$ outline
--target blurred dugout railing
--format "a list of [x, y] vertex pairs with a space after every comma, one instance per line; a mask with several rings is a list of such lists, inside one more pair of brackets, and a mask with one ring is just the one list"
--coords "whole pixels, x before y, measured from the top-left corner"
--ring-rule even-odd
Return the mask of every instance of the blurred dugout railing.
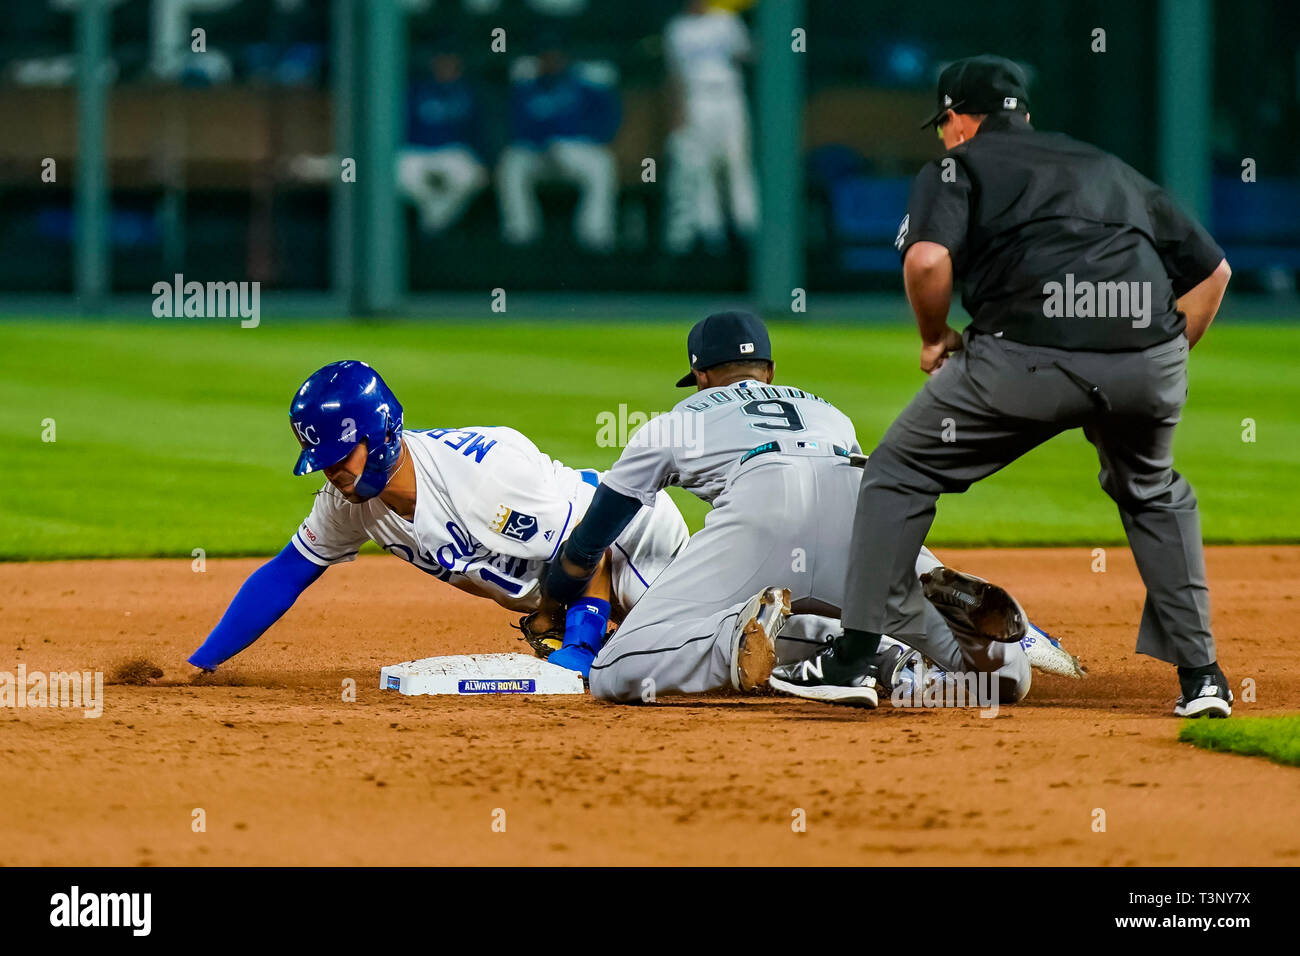
[[[931, 108], [933, 77], [946, 60], [985, 49], [1015, 57], [1032, 72], [1035, 120], [1109, 148], [1169, 188], [1204, 217], [1238, 270], [1234, 287], [1293, 293], [1300, 266], [1300, 165], [1290, 133], [1300, 119], [1300, 5], [1280, 0], [1151, 0], [932, 2], [736, 0], [757, 55], [744, 73], [760, 212], [756, 236], [746, 237], [730, 221], [723, 241], [668, 249], [670, 141], [677, 119], [666, 75], [666, 26], [684, 5], [674, 0], [225, 0], [24, 0], [6, 10], [0, 41], [0, 209], [0, 307], [31, 311], [14, 293], [45, 293], [94, 312], [170, 278], [259, 281], [268, 292], [315, 293], [311, 307], [342, 313], [422, 309], [447, 292], [550, 290], [568, 299], [586, 292], [690, 292], [747, 296], [769, 311], [789, 310], [792, 290], [897, 293], [900, 283], [892, 242], [911, 177], [938, 147], [916, 124]], [[573, 221], [582, 188], [559, 178], [537, 183], [543, 241], [519, 246], [502, 240], [501, 171], [515, 81], [550, 46], [607, 77], [622, 114], [609, 145], [616, 180], [613, 245], [598, 252], [583, 243]], [[432, 234], [396, 175], [409, 135], [408, 94], [435, 54], [456, 52], [480, 99], [482, 181], [451, 228]], [[356, 160], [356, 182], [343, 181], [342, 159]], [[793, 29], [804, 30], [805, 53], [791, 51]], [[493, 29], [505, 30], [506, 52], [492, 49]], [[1254, 183], [1241, 180], [1247, 158], [1257, 166]], [[643, 177], [647, 157], [659, 164], [654, 182]], [[1093, 49], [1097, 27], [1105, 29], [1105, 52]], [[97, 70], [81, 54], [104, 50]], [[193, 50], [195, 29], [204, 31], [204, 50]]]

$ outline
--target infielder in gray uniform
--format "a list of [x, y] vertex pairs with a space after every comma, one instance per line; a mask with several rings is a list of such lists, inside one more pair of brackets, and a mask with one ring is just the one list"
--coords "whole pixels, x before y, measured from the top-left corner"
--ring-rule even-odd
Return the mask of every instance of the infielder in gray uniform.
[[[823, 399], [798, 388], [771, 384], [774, 371], [768, 334], [760, 319], [747, 313], [714, 313], [693, 328], [688, 339], [691, 370], [678, 384], [696, 386], [697, 392], [641, 428], [603, 479], [588, 511], [547, 573], [546, 592], [563, 603], [573, 603], [605, 549], [642, 505], [653, 508], [657, 492], [673, 483], [714, 505], [703, 529], [692, 538], [600, 650], [589, 672], [593, 696], [624, 703], [659, 695], [699, 693], [727, 687], [748, 690], [765, 685], [776, 661], [803, 658], [839, 629], [837, 620], [843, 602], [851, 527], [861, 472], [850, 457], [860, 455], [853, 425], [845, 415]], [[922, 547], [917, 565], [936, 604], [926, 604], [924, 628], [910, 639], [913, 646], [946, 671], [990, 673], [1000, 702], [1019, 701], [1029, 689], [1032, 668], [1019, 642], [1028, 625], [1018, 604], [1001, 588], [945, 568]], [[897, 670], [908, 656], [896, 645], [892, 659]], [[796, 616], [777, 640], [792, 610]]]

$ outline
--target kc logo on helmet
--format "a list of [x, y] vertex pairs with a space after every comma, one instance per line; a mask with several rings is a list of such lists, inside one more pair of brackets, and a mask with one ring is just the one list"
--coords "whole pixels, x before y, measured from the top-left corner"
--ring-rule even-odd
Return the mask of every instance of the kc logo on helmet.
[[299, 422], [291, 422], [301, 444], [305, 447], [308, 445], [315, 446], [319, 444], [320, 440], [315, 434], [315, 425], [305, 425]]

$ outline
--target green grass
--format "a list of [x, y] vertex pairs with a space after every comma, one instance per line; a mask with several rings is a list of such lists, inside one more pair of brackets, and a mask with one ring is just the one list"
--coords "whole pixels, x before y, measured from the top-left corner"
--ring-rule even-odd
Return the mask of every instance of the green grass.
[[1178, 739], [1205, 749], [1236, 753], [1249, 756], [1262, 756], [1285, 765], [1300, 766], [1300, 714], [1282, 717], [1259, 717], [1233, 718], [1226, 720], [1187, 720], [1180, 730]]
[[[254, 330], [234, 323], [0, 322], [0, 431], [9, 481], [0, 529], [0, 559], [188, 554], [201, 546], [210, 555], [274, 553], [309, 509], [316, 481], [289, 475], [297, 450], [286, 419], [291, 392], [316, 366], [345, 357], [364, 358], [380, 369], [404, 403], [410, 427], [504, 424], [519, 428], [550, 454], [574, 466], [607, 466], [618, 449], [596, 446], [597, 417], [601, 412], [666, 410], [683, 395], [672, 384], [683, 369], [686, 322], [649, 324], [537, 322], [264, 322]], [[1293, 507], [1300, 468], [1300, 325], [1233, 326], [1224, 320], [1192, 357], [1191, 398], [1178, 434], [1178, 465], [1199, 490], [1206, 538], [1217, 542], [1300, 541], [1300, 510]], [[942, 500], [932, 544], [1114, 544], [1124, 540], [1116, 511], [1096, 485], [1097, 462], [1091, 448], [1077, 431], [1059, 437], [966, 494]], [[864, 448], [870, 446], [921, 384], [914, 331], [900, 326], [774, 324], [779, 379], [825, 395], [854, 419]], [[682, 494], [688, 521], [699, 527], [704, 506]], [[44, 419], [55, 419], [56, 442], [41, 441]], [[1241, 440], [1246, 417], [1256, 421], [1257, 441]]]

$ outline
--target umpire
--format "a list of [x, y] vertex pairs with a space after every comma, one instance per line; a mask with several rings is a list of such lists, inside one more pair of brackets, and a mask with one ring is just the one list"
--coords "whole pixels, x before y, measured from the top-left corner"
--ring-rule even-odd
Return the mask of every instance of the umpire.
[[[1115, 501], [1147, 592], [1136, 650], [1177, 666], [1181, 690], [1176, 716], [1229, 716], [1233, 696], [1216, 660], [1196, 499], [1189, 483], [1172, 468], [1173, 434], [1187, 396], [1186, 358], [1219, 309], [1231, 273], [1220, 247], [1163, 190], [1099, 148], [1031, 127], [1026, 79], [1018, 65], [993, 55], [954, 62], [939, 77], [937, 114], [924, 125], [937, 127], [947, 152], [917, 175], [897, 238], [907, 294], [922, 337], [920, 365], [931, 378], [888, 430], [866, 465], [854, 528], [841, 636], [812, 661], [777, 669], [782, 688], [809, 698], [876, 706], [878, 638], [885, 633], [905, 641], [920, 631], [924, 598], [912, 565], [933, 521], [938, 495], [963, 491], [1059, 433], [1080, 427], [1100, 457], [1100, 485]], [[962, 283], [962, 304], [974, 320], [961, 336], [946, 323], [955, 278]]]

